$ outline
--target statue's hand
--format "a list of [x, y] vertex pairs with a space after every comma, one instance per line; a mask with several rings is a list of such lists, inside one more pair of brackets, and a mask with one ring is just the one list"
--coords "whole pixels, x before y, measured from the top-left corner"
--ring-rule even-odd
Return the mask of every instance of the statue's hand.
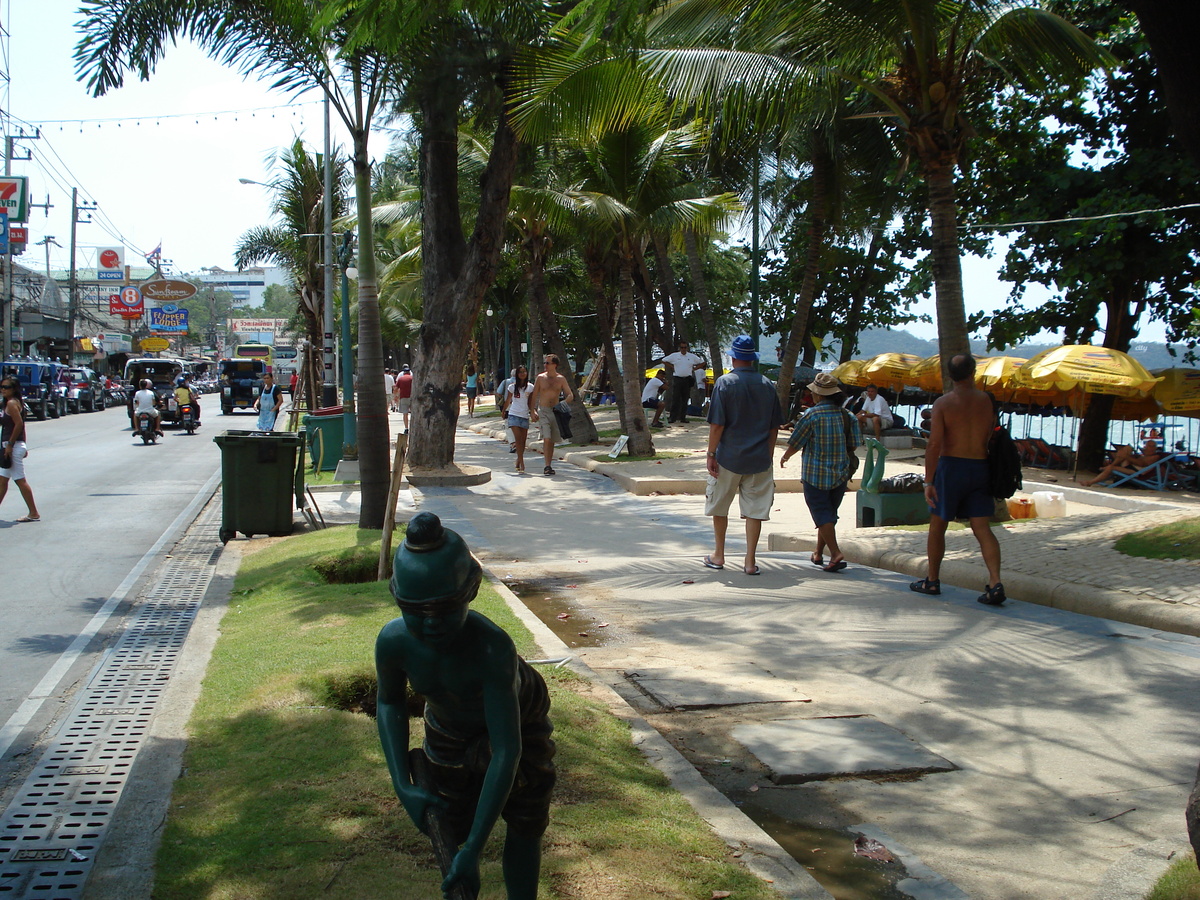
[[441, 889], [445, 898], [449, 898], [451, 892], [456, 885], [460, 884], [465, 887], [467, 896], [477, 896], [480, 888], [479, 852], [471, 848], [469, 844], [464, 844], [455, 855], [453, 862], [441, 885]]
[[446, 802], [432, 793], [416, 785], [412, 785], [405, 789], [397, 791], [398, 796], [406, 812], [415, 825], [424, 833], [428, 833], [425, 816], [426, 812], [429, 807], [440, 810], [448, 808]]

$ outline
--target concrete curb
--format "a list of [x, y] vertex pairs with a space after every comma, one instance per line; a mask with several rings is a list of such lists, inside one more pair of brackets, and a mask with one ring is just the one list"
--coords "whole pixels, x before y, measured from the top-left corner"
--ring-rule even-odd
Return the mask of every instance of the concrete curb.
[[713, 786], [656, 730], [652, 727], [607, 683], [583, 662], [572, 656], [572, 651], [532, 612], [513, 593], [493, 571], [485, 567], [488, 578], [512, 611], [532, 633], [542, 650], [555, 656], [571, 657], [566, 666], [593, 685], [611, 713], [630, 725], [632, 742], [670, 782], [728, 846], [742, 853], [739, 862], [789, 900], [832, 900], [832, 896], [814, 879], [812, 875], [772, 838]]
[[[1200, 637], [1200, 611], [1185, 605], [1172, 606], [1157, 600], [1142, 600], [1127, 593], [1096, 586], [1075, 584], [1017, 572], [1002, 575], [1006, 591], [1014, 599], [1098, 618], [1108, 619], [1157, 630]], [[926, 558], [903, 549], [881, 548], [872, 543], [846, 537], [839, 540], [842, 552], [849, 561], [919, 578], [926, 575]], [[987, 579], [987, 570], [981, 563], [946, 559], [941, 566], [940, 581], [956, 587], [982, 591]], [[812, 538], [772, 532], [768, 537], [768, 550], [807, 553], [812, 549]]]
[[1129, 852], [1106, 870], [1100, 887], [1092, 896], [1092, 900], [1128, 900], [1145, 897], [1172, 864], [1183, 854], [1191, 851], [1185, 835], [1175, 838], [1161, 839]]

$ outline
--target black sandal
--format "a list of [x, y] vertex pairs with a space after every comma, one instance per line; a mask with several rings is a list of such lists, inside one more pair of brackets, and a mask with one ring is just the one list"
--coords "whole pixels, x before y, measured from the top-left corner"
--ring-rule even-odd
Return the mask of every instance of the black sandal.
[[554, 469], [551, 466], [547, 465], [544, 468], [544, 475], [548, 476], [552, 476], [556, 474]]
[[1002, 583], [998, 582], [993, 586], [985, 586], [985, 592], [977, 598], [977, 602], [987, 605], [998, 606], [1002, 605], [1007, 599]]
[[915, 582], [910, 583], [909, 587], [912, 591], [928, 595], [940, 595], [940, 580], [926, 578]]

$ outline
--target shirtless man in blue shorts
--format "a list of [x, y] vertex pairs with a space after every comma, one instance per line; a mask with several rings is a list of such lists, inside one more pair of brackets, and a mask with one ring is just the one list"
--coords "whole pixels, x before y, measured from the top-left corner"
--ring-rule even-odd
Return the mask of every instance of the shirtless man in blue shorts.
[[988, 581], [977, 601], [989, 605], [1000, 605], [1007, 599], [1000, 578], [1001, 553], [999, 543], [989, 524], [996, 507], [988, 486], [987, 448], [996, 420], [992, 397], [974, 386], [976, 362], [969, 353], [953, 356], [947, 368], [954, 388], [934, 402], [925, 459], [925, 495], [931, 514], [927, 545], [928, 568], [926, 578], [909, 584], [912, 590], [924, 594], [940, 594], [940, 567], [945, 551], [945, 535], [949, 521], [958, 518], [968, 518], [988, 571]]

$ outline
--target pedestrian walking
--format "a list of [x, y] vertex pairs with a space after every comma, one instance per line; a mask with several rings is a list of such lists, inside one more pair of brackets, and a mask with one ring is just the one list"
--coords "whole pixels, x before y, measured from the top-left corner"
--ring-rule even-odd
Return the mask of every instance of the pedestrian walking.
[[556, 422], [553, 407], [563, 399], [568, 403], [573, 400], [574, 395], [565, 377], [558, 371], [559, 360], [556, 354], [550, 353], [544, 356], [544, 371], [536, 377], [533, 390], [533, 401], [530, 406], [532, 420], [538, 423], [543, 445], [544, 474], [551, 477], [556, 473], [552, 466]]
[[15, 521], [22, 523], [37, 522], [41, 520], [31, 488], [25, 476], [24, 463], [27, 453], [25, 422], [23, 417], [20, 382], [11, 375], [0, 379], [0, 504], [6, 496], [10, 480], [15, 482], [29, 512]]
[[959, 354], [951, 359], [947, 369], [954, 388], [934, 402], [925, 458], [925, 498], [932, 512], [927, 541], [928, 568], [926, 577], [909, 585], [912, 590], [923, 594], [940, 595], [940, 567], [945, 551], [945, 534], [950, 520], [967, 517], [988, 571], [988, 580], [978, 602], [990, 605], [1000, 605], [1007, 599], [1000, 579], [1001, 549], [989, 523], [995, 511], [995, 501], [989, 488], [988, 467], [988, 445], [996, 423], [996, 413], [991, 396], [975, 387], [976, 360], [969, 354]]
[[[857, 419], [843, 408], [845, 397], [837, 380], [827, 373], [818, 373], [807, 388], [817, 403], [798, 420], [780, 461], [781, 469], [795, 452], [803, 452], [801, 477], [804, 488], [804, 498], [817, 530], [817, 546], [809, 559], [828, 574], [840, 572], [848, 567], [836, 539], [838, 511], [856, 466], [854, 450], [862, 441]], [[823, 559], [827, 548], [830, 555], [828, 563]]]
[[465, 369], [465, 389], [466, 393], [469, 418], [473, 418], [474, 410], [478, 392], [478, 375], [474, 363], [469, 362]]
[[679, 422], [686, 424], [691, 392], [695, 382], [694, 372], [698, 368], [702, 370], [706, 367], [704, 361], [700, 356], [690, 352], [690, 343], [685, 340], [679, 340], [677, 351], [662, 358], [664, 363], [671, 365], [673, 373], [671, 391], [669, 423]]
[[503, 412], [507, 426], [512, 430], [514, 437], [513, 447], [517, 457], [515, 469], [518, 473], [525, 473], [524, 454], [530, 422], [531, 412], [530, 402], [534, 388], [528, 381], [528, 370], [522, 365], [516, 368], [514, 377], [506, 388]]
[[263, 388], [255, 402], [255, 407], [259, 412], [257, 424], [257, 430], [263, 432], [271, 432], [274, 427], [277, 415], [282, 406], [282, 394], [278, 386], [274, 382], [274, 375], [269, 372], [263, 375]]
[[731, 344], [733, 370], [715, 382], [708, 414], [707, 480], [705, 514], [712, 517], [715, 542], [714, 551], [702, 560], [707, 568], [724, 569], [728, 511], [736, 495], [745, 525], [747, 547], [742, 569], [746, 575], [760, 575], [760, 569], [756, 563], [756, 550], [763, 522], [768, 520], [774, 494], [773, 457], [776, 438], [782, 423], [782, 415], [774, 384], [752, 368], [758, 357], [750, 336], [740, 335]]
[[398, 411], [402, 413], [404, 433], [408, 433], [413, 381], [413, 377], [409, 364], [404, 364], [395, 380], [395, 388], [394, 393]]

